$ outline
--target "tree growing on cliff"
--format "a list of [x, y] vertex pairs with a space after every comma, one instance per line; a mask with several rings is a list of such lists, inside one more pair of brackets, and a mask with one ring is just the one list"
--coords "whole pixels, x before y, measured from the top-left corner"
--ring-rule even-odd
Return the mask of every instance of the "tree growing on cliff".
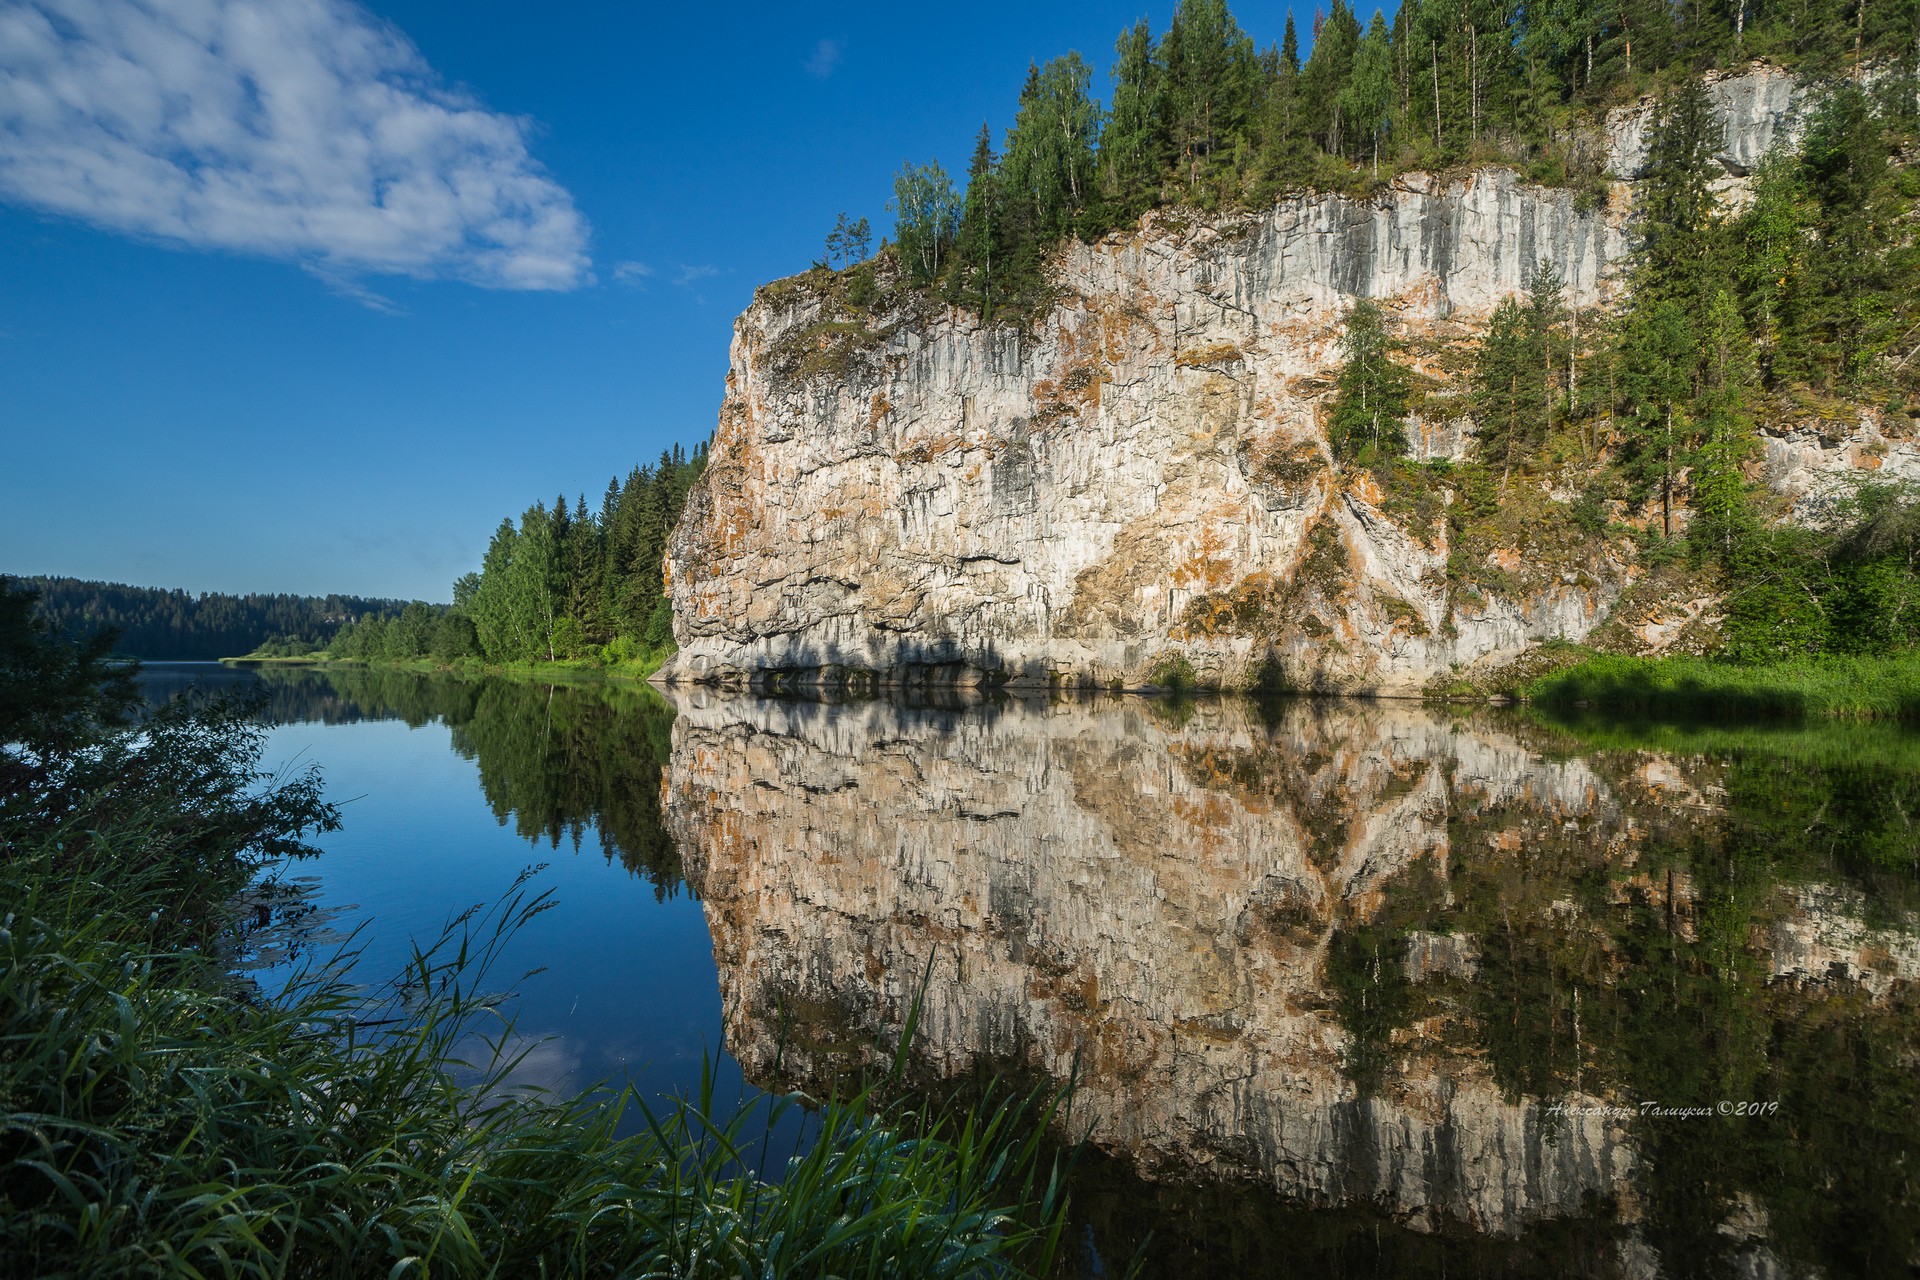
[[830, 268], [849, 266], [865, 260], [869, 255], [871, 240], [871, 227], [866, 217], [850, 220], [846, 212], [838, 214], [835, 226], [826, 236], [824, 264]]
[[1370, 461], [1377, 456], [1399, 456], [1407, 451], [1403, 422], [1407, 414], [1410, 385], [1408, 370], [1395, 359], [1398, 344], [1387, 330], [1384, 313], [1377, 303], [1364, 298], [1352, 306], [1341, 342], [1343, 362], [1328, 426], [1329, 439], [1338, 458]]
[[1350, 72], [1339, 96], [1338, 106], [1354, 156], [1368, 159], [1373, 172], [1377, 177], [1381, 148], [1391, 132], [1393, 96], [1392, 55], [1388, 26], [1377, 10], [1368, 29], [1356, 48]]
[[961, 202], [950, 178], [937, 161], [923, 166], [903, 165], [894, 180], [895, 196], [889, 207], [896, 217], [895, 241], [910, 278], [923, 285], [935, 282], [948, 259], [960, 224]]
[[1625, 323], [1618, 359], [1618, 381], [1627, 413], [1617, 421], [1625, 441], [1623, 468], [1638, 497], [1657, 492], [1661, 503], [1662, 537], [1671, 537], [1676, 481], [1689, 462], [1695, 436], [1692, 395], [1701, 355], [1689, 307], [1679, 300], [1665, 299], [1635, 307]]
[[1077, 52], [1031, 69], [1000, 167], [1000, 187], [1027, 233], [1041, 243], [1051, 243], [1072, 231], [1078, 214], [1093, 192], [1096, 148], [1103, 113], [1089, 95], [1090, 70]]
[[1130, 223], [1155, 202], [1167, 161], [1167, 131], [1158, 109], [1163, 68], [1158, 64], [1148, 22], [1143, 19], [1122, 34], [1116, 44], [1117, 60], [1112, 69], [1113, 101], [1097, 154], [1098, 192], [1100, 200], [1097, 231]]
[[1477, 437], [1482, 460], [1501, 466], [1503, 490], [1515, 467], [1545, 442], [1555, 422], [1556, 405], [1564, 419], [1569, 347], [1564, 330], [1567, 314], [1560, 275], [1551, 262], [1544, 260], [1535, 266], [1525, 303], [1511, 297], [1503, 300], [1495, 309], [1475, 359], [1472, 388]]
[[[1843, 85], [1816, 112], [1801, 151], [1798, 177], [1804, 200], [1805, 286], [1788, 336], [1796, 364], [1810, 383], [1826, 390], [1862, 390], [1887, 381], [1884, 361], [1903, 337], [1910, 344], [1920, 328], [1920, 305], [1912, 281], [1920, 270], [1920, 254], [1907, 223], [1914, 199], [1888, 161], [1898, 145], [1892, 123], [1858, 85]], [[1916, 358], [1910, 350], [1898, 353], [1910, 368]]]
[[1479, 451], [1483, 460], [1501, 467], [1503, 487], [1517, 462], [1531, 446], [1536, 435], [1535, 426], [1543, 419], [1544, 397], [1539, 394], [1536, 372], [1542, 362], [1530, 331], [1526, 310], [1511, 296], [1497, 304], [1476, 356], [1472, 391]]
[[1242, 31], [1223, 0], [1181, 0], [1159, 50], [1158, 61], [1163, 69], [1161, 110], [1188, 191], [1211, 203], [1217, 178], [1230, 170], [1257, 94], [1259, 69], [1252, 42]]
[[1649, 143], [1648, 174], [1639, 205], [1638, 229], [1641, 241], [1634, 284], [1636, 298], [1652, 302], [1670, 298], [1696, 300], [1705, 296], [1707, 277], [1712, 270], [1717, 238], [1716, 202], [1710, 185], [1714, 153], [1721, 141], [1721, 126], [1703, 82], [1695, 77], [1665, 95], [1657, 104]]
[[1003, 203], [989, 126], [983, 124], [976, 139], [947, 288], [950, 300], [979, 312], [983, 318], [991, 319], [998, 296], [996, 270], [1001, 267], [1000, 242], [1003, 237]]
[[1314, 39], [1301, 75], [1301, 89], [1309, 128], [1322, 150], [1331, 155], [1341, 155], [1345, 134], [1345, 122], [1340, 107], [1341, 94], [1351, 76], [1353, 61], [1362, 33], [1359, 23], [1343, 0], [1335, 0], [1324, 22], [1316, 21]]

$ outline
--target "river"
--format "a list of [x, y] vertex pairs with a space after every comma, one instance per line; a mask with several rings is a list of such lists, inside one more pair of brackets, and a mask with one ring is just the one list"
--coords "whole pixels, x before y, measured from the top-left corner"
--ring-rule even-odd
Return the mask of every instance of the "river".
[[526, 868], [555, 904], [514, 936], [498, 969], [527, 1056], [519, 1080], [559, 1090], [627, 1080], [645, 1097], [693, 1088], [706, 1054], [719, 1054], [724, 1087], [821, 1090], [887, 1055], [917, 1002], [912, 1080], [942, 1097], [992, 1080], [1077, 1080], [1072, 1125], [1091, 1140], [1077, 1163], [1068, 1275], [1115, 1275], [1137, 1254], [1147, 1276], [1905, 1275], [1920, 1249], [1920, 738], [1892, 729], [1571, 724], [1375, 701], [998, 700], [969, 706], [805, 702], [343, 670], [241, 670], [155, 663], [143, 678], [155, 698], [197, 681], [265, 691], [269, 765], [320, 764], [346, 823], [303, 874], [335, 934], [356, 930], [365, 973], [390, 973], [459, 911], [506, 894]]

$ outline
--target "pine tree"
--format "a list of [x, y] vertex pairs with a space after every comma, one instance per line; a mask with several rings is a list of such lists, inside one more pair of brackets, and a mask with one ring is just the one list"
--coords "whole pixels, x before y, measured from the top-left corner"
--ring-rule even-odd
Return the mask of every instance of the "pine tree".
[[1242, 33], [1223, 0], [1180, 0], [1168, 33], [1161, 43], [1159, 60], [1164, 70], [1161, 114], [1166, 121], [1187, 189], [1191, 192], [1232, 157], [1235, 145], [1243, 139], [1252, 100], [1256, 65], [1251, 41]]
[[1770, 380], [1789, 383], [1806, 379], [1808, 354], [1799, 340], [1804, 334], [1802, 298], [1804, 263], [1808, 242], [1809, 219], [1797, 156], [1777, 148], [1763, 162], [1754, 180], [1752, 200], [1735, 229], [1740, 248], [1738, 274], [1741, 294], [1762, 368]]
[[518, 659], [530, 651], [531, 638], [523, 626], [523, 620], [509, 596], [508, 580], [517, 550], [518, 532], [512, 519], [503, 519], [488, 547], [478, 581], [464, 603], [473, 618], [484, 655], [490, 660], [498, 662]]
[[1476, 356], [1473, 383], [1473, 401], [1480, 455], [1488, 464], [1501, 466], [1503, 489], [1516, 465], [1525, 457], [1540, 436], [1545, 407], [1539, 393], [1539, 372], [1544, 362], [1528, 312], [1515, 298], [1507, 297], [1496, 306]]
[[569, 524], [564, 567], [565, 582], [564, 613], [578, 624], [583, 641], [595, 645], [603, 644], [612, 637], [611, 621], [603, 611], [604, 589], [602, 578], [605, 529], [587, 507], [585, 497], [580, 494]]
[[1351, 78], [1353, 62], [1361, 37], [1360, 27], [1344, 0], [1334, 0], [1331, 13], [1316, 35], [1310, 55], [1301, 75], [1301, 98], [1307, 114], [1308, 127], [1328, 153], [1342, 156], [1346, 130], [1341, 110], [1341, 91]]
[[1116, 44], [1117, 61], [1112, 69], [1113, 102], [1097, 155], [1100, 190], [1105, 209], [1102, 220], [1107, 227], [1129, 224], [1154, 203], [1168, 160], [1164, 123], [1156, 109], [1162, 97], [1161, 73], [1147, 21], [1143, 19], [1123, 33]]
[[1706, 324], [1700, 343], [1702, 378], [1696, 402], [1700, 441], [1692, 477], [1695, 522], [1688, 539], [1714, 548], [1723, 560], [1732, 555], [1737, 542], [1750, 537], [1756, 525], [1745, 496], [1745, 480], [1742, 465], [1752, 449], [1753, 431], [1747, 400], [1757, 377], [1744, 317], [1729, 288], [1718, 288], [1705, 310]]
[[1274, 193], [1297, 190], [1307, 185], [1313, 175], [1313, 157], [1301, 96], [1301, 72], [1293, 17], [1289, 13], [1274, 75], [1266, 87], [1260, 114], [1257, 198], [1270, 199]]
[[1636, 299], [1697, 298], [1703, 297], [1716, 207], [1711, 188], [1712, 158], [1722, 141], [1721, 126], [1702, 80], [1693, 77], [1664, 96], [1657, 105], [1649, 149], [1649, 168], [1640, 202], [1640, 261], [1633, 280]]
[[562, 503], [557, 518], [540, 502], [523, 514], [505, 582], [507, 605], [520, 643], [517, 658], [543, 657], [549, 661], [555, 660], [554, 642], [556, 625], [563, 614], [559, 600], [560, 541], [564, 536], [565, 509]]
[[1814, 239], [1809, 256], [1809, 292], [1803, 300], [1808, 363], [1817, 382], [1825, 388], [1862, 388], [1873, 381], [1877, 364], [1899, 335], [1899, 313], [1912, 307], [1913, 284], [1908, 273], [1892, 269], [1892, 253], [1903, 238], [1896, 230], [1906, 203], [1895, 196], [1888, 159], [1891, 144], [1867, 94], [1856, 84], [1841, 85], [1816, 113], [1801, 149], [1801, 181], [1813, 207]]
[[1003, 220], [995, 154], [992, 149], [990, 128], [982, 125], [971, 161], [961, 221], [956, 240], [948, 292], [950, 300], [976, 310], [984, 319], [991, 320], [998, 299], [996, 272], [1000, 267], [996, 260]]
[[1042, 242], [1054, 241], [1072, 230], [1077, 214], [1092, 191], [1095, 147], [1098, 138], [1101, 112], [1088, 95], [1090, 71], [1077, 53], [1051, 61], [1043, 68], [1032, 68], [999, 169], [1001, 194], [1023, 217], [1033, 236]]
[[1695, 428], [1689, 410], [1700, 359], [1693, 316], [1687, 304], [1672, 298], [1636, 305], [1627, 317], [1618, 354], [1618, 381], [1625, 407], [1626, 473], [1641, 494], [1657, 492], [1660, 498], [1663, 536], [1671, 537], [1674, 488], [1680, 472], [1687, 464]]
[[1395, 359], [1396, 344], [1387, 330], [1384, 313], [1377, 303], [1363, 299], [1355, 303], [1348, 316], [1341, 342], [1343, 361], [1327, 429], [1336, 457], [1369, 460], [1376, 456], [1399, 456], [1407, 451], [1404, 429], [1410, 386], [1408, 373]]
[[1562, 328], [1567, 318], [1561, 275], [1550, 260], [1543, 259], [1535, 265], [1529, 285], [1526, 318], [1530, 357], [1537, 362], [1537, 398], [1541, 411], [1540, 438], [1543, 442], [1553, 429], [1556, 389], [1567, 348]]
[[1393, 103], [1392, 58], [1389, 31], [1383, 17], [1376, 11], [1368, 30], [1357, 46], [1349, 76], [1339, 95], [1339, 110], [1352, 145], [1358, 153], [1369, 155], [1372, 168], [1377, 177], [1381, 146], [1388, 134]]
[[1436, 162], [1447, 163], [1467, 155], [1473, 140], [1471, 101], [1474, 89], [1469, 74], [1468, 40], [1469, 24], [1464, 0], [1423, 0], [1409, 29], [1415, 47], [1411, 59], [1407, 129], [1431, 147]]

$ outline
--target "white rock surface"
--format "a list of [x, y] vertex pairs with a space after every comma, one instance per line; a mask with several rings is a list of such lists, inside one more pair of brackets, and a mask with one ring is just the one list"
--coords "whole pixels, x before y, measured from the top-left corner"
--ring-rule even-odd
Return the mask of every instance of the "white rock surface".
[[[1816, 525], [1826, 522], [1839, 502], [1853, 496], [1863, 484], [1920, 484], [1920, 441], [1884, 435], [1881, 422], [1869, 415], [1844, 432], [1832, 424], [1817, 424], [1763, 433], [1764, 459], [1762, 477], [1771, 489], [1791, 500], [1795, 519]], [[1895, 419], [1894, 428], [1906, 425]]]
[[[1263, 215], [1199, 222], [1163, 214], [1135, 233], [1067, 248], [1058, 266], [1059, 302], [1031, 337], [954, 310], [879, 319], [872, 344], [831, 372], [799, 378], [791, 366], [809, 342], [835, 341], [810, 290], [764, 291], [736, 326], [728, 390], [709, 470], [675, 536], [668, 565], [681, 653], [667, 677], [748, 681], [767, 671], [946, 669], [944, 675], [1147, 683], [1170, 657], [1184, 658], [1202, 678], [1241, 682], [1268, 656], [1281, 657], [1297, 682], [1335, 688], [1412, 692], [1439, 671], [1592, 628], [1619, 589], [1620, 568], [1596, 554], [1577, 577], [1519, 597], [1450, 598], [1444, 521], [1414, 530], [1380, 510], [1377, 490], [1338, 486], [1320, 422], [1346, 313], [1358, 297], [1381, 299], [1410, 339], [1459, 334], [1528, 282], [1542, 257], [1554, 262], [1581, 306], [1606, 299], [1626, 243], [1616, 218], [1578, 208], [1570, 192], [1527, 186], [1500, 169], [1445, 183], [1417, 175], [1371, 203], [1321, 195], [1286, 200]], [[1192, 605], [1241, 591], [1263, 596], [1277, 626], [1196, 626]], [[1421, 424], [1422, 453], [1458, 457], [1464, 443], [1457, 423]], [[1302, 583], [1315, 529], [1348, 567]]]
[[[1814, 94], [1783, 69], [1762, 62], [1736, 72], [1707, 74], [1707, 89], [1723, 124], [1723, 140], [1714, 157], [1729, 177], [1749, 177], [1775, 144], [1793, 145], [1806, 122]], [[1644, 178], [1649, 158], [1650, 133], [1657, 107], [1650, 97], [1633, 106], [1613, 109], [1608, 115], [1608, 173], [1620, 180]]]

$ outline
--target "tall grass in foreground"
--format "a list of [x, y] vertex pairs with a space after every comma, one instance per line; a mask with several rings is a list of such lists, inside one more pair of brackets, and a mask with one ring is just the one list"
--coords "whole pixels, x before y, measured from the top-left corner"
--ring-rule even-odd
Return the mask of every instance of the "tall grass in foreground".
[[1881, 657], [1824, 657], [1748, 666], [1690, 657], [1640, 658], [1601, 654], [1530, 682], [1523, 694], [1534, 704], [1557, 709], [1584, 707], [1609, 713], [1675, 718], [1738, 717], [1793, 721], [1821, 718], [1920, 720], [1920, 652], [1907, 652]]
[[511, 1087], [516, 1058], [490, 1051], [462, 1063], [462, 1046], [513, 1041], [483, 989], [487, 968], [513, 927], [546, 904], [520, 887], [494, 909], [460, 920], [395, 982], [368, 993], [346, 968], [313, 969], [271, 999], [230, 978], [236, 894], [286, 859], [313, 853], [306, 834], [338, 824], [314, 773], [278, 779], [257, 770], [264, 735], [237, 707], [175, 704], [129, 729], [130, 686], [104, 664], [105, 644], [83, 651], [53, 639], [0, 580], [0, 1275], [27, 1277], [963, 1277], [1049, 1270], [1064, 1220], [1064, 1190], [1042, 1142], [1059, 1096], [1040, 1093], [993, 1113], [890, 1112], [868, 1091], [819, 1107], [810, 1145], [768, 1170], [754, 1141], [771, 1132], [765, 1111], [717, 1112], [711, 1090], [658, 1112], [611, 1090], [557, 1100]]
[[[1051, 1105], [1044, 1099], [953, 1128], [927, 1112], [905, 1130], [887, 1122], [865, 1094], [820, 1108], [816, 1139], [771, 1181], [762, 1178], [754, 1141], [771, 1121], [751, 1107], [718, 1113], [710, 1088], [658, 1114], [600, 1093], [554, 1101], [511, 1089], [512, 1058], [490, 1058], [477, 1084], [457, 1086], [449, 1068], [489, 1006], [466, 983], [504, 924], [541, 905], [516, 899], [443, 955], [421, 954], [409, 976], [374, 1003], [333, 975], [300, 982], [274, 1001], [249, 1004], [184, 976], [200, 969], [197, 956], [157, 953], [132, 941], [128, 908], [163, 909], [153, 897], [126, 900], [105, 876], [73, 889], [52, 883], [45, 860], [24, 859], [0, 871], [0, 894], [10, 903], [0, 934], [0, 1090], [8, 1111], [0, 1138], [0, 1266], [18, 1276], [986, 1276], [1048, 1266], [1060, 1226], [1061, 1191], [1038, 1152]], [[620, 1136], [626, 1105], [645, 1111], [638, 1133]]]

